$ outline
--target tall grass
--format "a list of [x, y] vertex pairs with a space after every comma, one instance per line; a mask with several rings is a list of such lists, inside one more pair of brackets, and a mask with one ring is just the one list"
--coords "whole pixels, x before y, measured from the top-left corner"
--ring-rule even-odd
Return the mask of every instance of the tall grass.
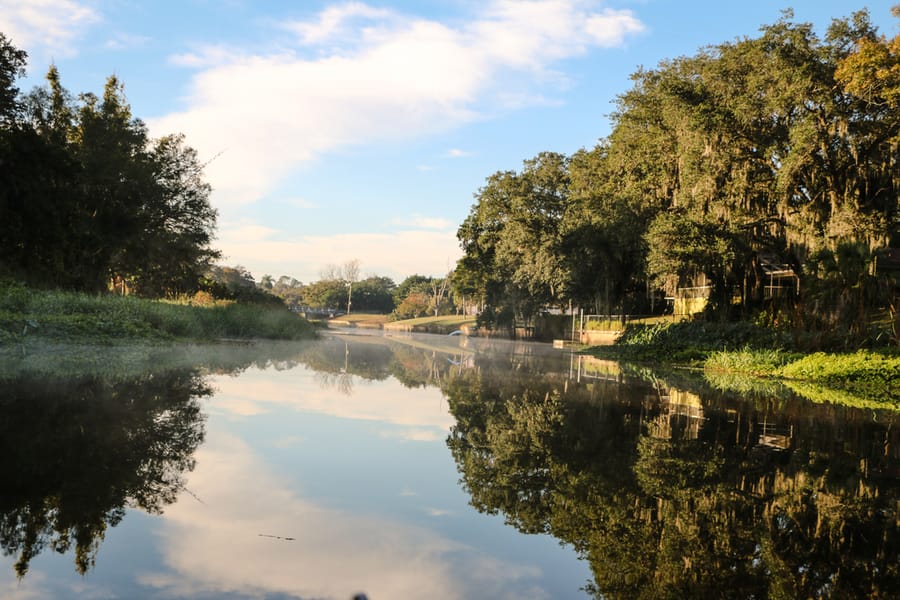
[[776, 332], [750, 323], [682, 322], [662, 322], [651, 324], [628, 324], [620, 338], [611, 346], [592, 348], [591, 353], [612, 358], [653, 362], [698, 364], [707, 359], [712, 353], [745, 347], [762, 348], [778, 348], [783, 345]]
[[780, 349], [753, 349], [748, 346], [740, 350], [732, 351], [718, 351], [710, 353], [703, 366], [709, 370], [731, 372], [737, 372], [758, 375], [770, 375], [778, 371], [782, 367], [803, 355], [787, 352]]
[[900, 395], [900, 351], [895, 347], [869, 351], [829, 354], [804, 354], [792, 350], [789, 341], [778, 332], [749, 323], [720, 323], [682, 322], [682, 323], [635, 326], [629, 325], [615, 345], [590, 349], [592, 354], [623, 360], [634, 360], [670, 364], [689, 364], [703, 367], [706, 379], [718, 388], [761, 393], [770, 388], [770, 382], [780, 381], [782, 385], [814, 391], [818, 398], [854, 398], [858, 401], [896, 404]]
[[822, 352], [806, 355], [789, 353], [777, 350], [757, 350], [745, 349], [737, 352], [720, 352], [711, 354], [704, 364], [707, 378], [713, 380], [718, 373], [720, 382], [735, 374], [776, 377], [805, 396], [814, 397], [823, 401], [835, 401], [839, 397], [846, 405], [850, 398], [892, 404], [900, 403], [900, 356], [870, 351], [859, 351], [851, 353], [827, 354]]
[[868, 351], [859, 351], [848, 354], [835, 354], [817, 353], [809, 355], [784, 366], [778, 374], [788, 379], [814, 382], [837, 388], [853, 391], [864, 396], [897, 402], [900, 397], [900, 357]]
[[22, 341], [31, 337], [69, 341], [112, 342], [119, 340], [188, 340], [207, 341], [226, 338], [304, 339], [314, 337], [314, 329], [311, 324], [282, 307], [234, 303], [197, 306], [129, 297], [84, 294], [69, 292], [32, 290], [16, 284], [0, 284], [0, 342]]

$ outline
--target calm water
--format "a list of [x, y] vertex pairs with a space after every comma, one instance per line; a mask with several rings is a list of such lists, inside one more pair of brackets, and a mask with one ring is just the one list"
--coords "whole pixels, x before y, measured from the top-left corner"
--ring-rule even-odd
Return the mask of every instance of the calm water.
[[758, 597], [888, 597], [900, 590], [898, 515], [900, 464], [900, 417], [894, 412], [810, 402], [776, 386], [706, 380], [690, 373], [661, 373], [589, 359], [541, 345], [438, 336], [333, 335], [311, 343], [242, 345], [215, 348], [129, 349], [109, 354], [62, 348], [7, 358], [0, 369], [0, 543], [0, 598], [347, 598], [364, 591], [371, 600], [415, 598]]

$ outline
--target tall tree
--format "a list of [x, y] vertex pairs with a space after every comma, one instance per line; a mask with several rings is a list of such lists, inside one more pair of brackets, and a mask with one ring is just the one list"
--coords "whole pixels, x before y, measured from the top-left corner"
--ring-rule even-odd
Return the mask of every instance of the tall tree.
[[359, 280], [360, 268], [360, 261], [357, 259], [352, 259], [343, 264], [341, 271], [343, 278], [347, 283], [347, 314], [350, 314], [351, 310], [353, 284]]
[[554, 153], [542, 153], [533, 159], [527, 160], [521, 173], [509, 171], [494, 173], [476, 195], [476, 202], [457, 234], [465, 254], [458, 267], [461, 279], [488, 306], [482, 317], [484, 321], [509, 327], [517, 318], [528, 322], [540, 309], [552, 304], [562, 304], [568, 297], [568, 270], [563, 255], [563, 218], [569, 202], [568, 193], [567, 157]]
[[17, 79], [25, 75], [25, 69], [28, 53], [15, 47], [12, 42], [0, 31], [0, 126], [7, 126], [15, 120], [19, 109], [18, 96], [19, 91], [15, 84]]
[[[61, 84], [58, 70], [52, 65], [47, 74], [47, 87], [37, 88], [20, 101], [13, 100], [15, 111], [5, 111], [4, 129], [0, 133], [0, 160], [4, 166], [0, 178], [0, 272], [40, 285], [101, 291], [113, 284], [119, 292], [158, 296], [196, 290], [203, 273], [218, 253], [210, 247], [217, 217], [209, 202], [211, 189], [202, 177], [202, 163], [180, 134], [150, 141], [144, 124], [131, 113], [121, 82], [114, 76], [108, 79], [101, 99], [90, 93], [80, 95], [76, 102]], [[25, 54], [14, 50], [3, 39], [3, 72], [6, 79], [21, 74]], [[9, 98], [15, 88], [4, 80], [3, 98]]]
[[197, 283], [212, 262], [222, 255], [211, 247], [217, 214], [210, 204], [211, 187], [203, 179], [202, 167], [195, 150], [186, 144], [184, 136], [179, 134], [160, 138], [152, 143], [148, 157], [153, 178], [153, 192], [146, 197], [141, 216], [141, 234], [132, 241], [138, 256], [129, 268], [136, 290], [145, 295], [158, 296], [188, 292], [196, 288]]

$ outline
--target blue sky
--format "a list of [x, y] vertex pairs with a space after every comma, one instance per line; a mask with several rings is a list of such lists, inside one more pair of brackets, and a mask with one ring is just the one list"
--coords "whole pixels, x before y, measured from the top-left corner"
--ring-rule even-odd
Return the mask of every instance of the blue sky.
[[889, 8], [898, 0], [697, 1], [651, 0], [458, 0], [371, 2], [216, 0], [0, 0], [0, 30], [29, 54], [28, 77], [19, 84], [23, 90], [39, 84], [51, 61], [59, 67], [64, 86], [74, 93], [101, 92], [106, 77], [114, 72], [122, 81], [134, 114], [147, 122], [154, 137], [181, 131], [209, 164], [206, 173], [220, 217], [216, 246], [224, 252], [223, 264], [246, 266], [258, 280], [265, 273], [313, 282], [327, 265], [359, 259], [362, 274], [388, 275], [398, 282], [410, 274], [443, 275], [461, 254], [454, 234], [486, 177], [497, 170], [520, 169], [523, 160], [545, 150], [570, 154], [608, 135], [614, 98], [631, 87], [629, 76], [640, 66], [653, 67], [661, 60], [694, 53], [703, 46], [757, 34], [760, 25], [776, 22], [784, 8], [792, 7], [797, 21], [813, 23], [821, 34], [832, 19], [865, 7], [886, 36], [898, 30]]

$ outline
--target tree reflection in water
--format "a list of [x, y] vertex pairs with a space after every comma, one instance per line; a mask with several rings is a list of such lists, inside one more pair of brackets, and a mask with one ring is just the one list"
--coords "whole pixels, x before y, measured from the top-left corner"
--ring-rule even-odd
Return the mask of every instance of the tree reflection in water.
[[137, 507], [151, 513], [159, 513], [176, 498], [183, 485], [183, 474], [194, 467], [193, 454], [204, 438], [203, 418], [197, 398], [211, 393], [196, 370], [183, 369], [113, 380], [98, 376], [66, 377], [35, 375], [0, 380], [3, 394], [0, 398], [0, 487], [0, 540], [4, 554], [18, 557], [14, 568], [19, 578], [27, 573], [30, 561], [46, 548], [61, 553], [74, 549], [76, 571], [83, 574], [93, 566], [106, 529], [120, 523], [127, 507]]
[[[547, 533], [572, 546], [590, 565], [594, 576], [585, 589], [599, 597], [721, 597], [764, 598], [889, 596], [900, 588], [898, 518], [898, 417], [893, 414], [810, 402], [760, 393], [726, 396], [701, 382], [666, 382], [649, 374], [654, 384], [629, 382], [616, 364], [587, 365], [558, 352], [548, 358], [532, 346], [510, 344], [475, 348], [413, 337], [406, 339], [326, 339], [312, 344], [216, 350], [202, 367], [208, 372], [232, 372], [251, 366], [281, 369], [303, 364], [323, 374], [320, 382], [352, 392], [354, 376], [368, 382], [394, 377], [407, 387], [439, 386], [456, 420], [447, 441], [475, 509], [504, 516], [506, 522], [525, 533]], [[4, 392], [0, 400], [0, 542], [6, 554], [17, 556], [16, 572], [24, 576], [32, 559], [43, 550], [73, 551], [78, 572], [90, 569], [107, 528], [121, 521], [128, 506], [159, 513], [178, 496], [204, 431], [198, 398], [210, 393], [197, 370], [171, 367], [167, 371], [107, 379], [95, 375], [0, 377]]]
[[447, 441], [475, 509], [504, 516], [507, 523], [526, 533], [547, 533], [572, 546], [590, 563], [595, 579], [585, 589], [598, 597], [647, 598], [717, 597], [764, 598], [888, 596], [899, 587], [897, 514], [900, 449], [896, 414], [814, 403], [793, 397], [764, 394], [723, 395], [701, 380], [680, 380], [674, 386], [645, 371], [643, 383], [625, 377], [618, 366], [557, 353], [550, 358], [530, 344], [501, 344], [470, 349], [438, 346], [437, 338], [356, 338], [331, 339], [310, 347], [298, 360], [323, 373], [322, 382], [352, 392], [352, 377], [379, 381], [391, 375], [408, 387], [440, 386], [457, 421]]
[[883, 597], [900, 590], [898, 558], [898, 433], [896, 416], [795, 400], [750, 401], [662, 388], [600, 379], [580, 385], [548, 373], [535, 377], [484, 361], [455, 379], [445, 390], [457, 423], [447, 440], [473, 505], [481, 512], [503, 514], [507, 523], [526, 533], [548, 533], [571, 545], [589, 561], [595, 578], [585, 588], [598, 597], [648, 598], [717, 597], [755, 598], [836, 597]]

